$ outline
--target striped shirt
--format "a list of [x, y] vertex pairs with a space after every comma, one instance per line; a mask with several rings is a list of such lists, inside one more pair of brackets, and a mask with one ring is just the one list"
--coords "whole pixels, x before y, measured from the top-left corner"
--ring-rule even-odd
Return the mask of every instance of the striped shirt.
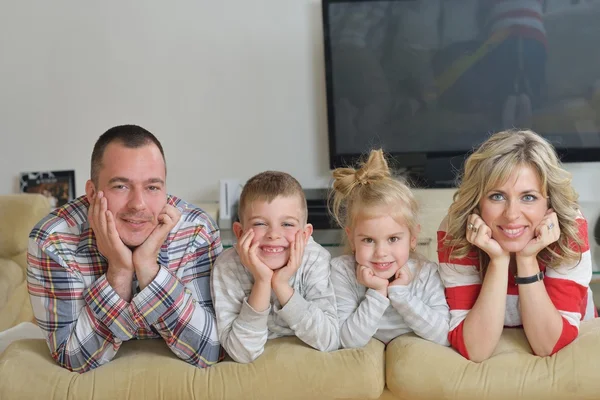
[[178, 357], [195, 366], [205, 367], [217, 362], [223, 356], [218, 340], [210, 291], [210, 275], [213, 262], [222, 250], [219, 231], [212, 219], [200, 209], [172, 196], [168, 196], [167, 203], [181, 210], [182, 215], [162, 246], [157, 259], [160, 269], [154, 280], [140, 292], [134, 276], [132, 291], [134, 295], [130, 303], [123, 300], [108, 283], [106, 276], [108, 265], [96, 246], [96, 240], [87, 218], [89, 203], [86, 197], [82, 196], [55, 210], [36, 225], [29, 236], [27, 281], [33, 310], [38, 324], [44, 332], [52, 357], [62, 366], [74, 372], [85, 372], [108, 362], [114, 357], [123, 342], [132, 339], [163, 338], [169, 347]]
[[488, 22], [491, 35], [497, 33], [507, 30], [518, 36], [531, 38], [546, 44], [546, 32], [543, 22], [543, 7], [542, 0], [486, 0], [491, 2]]
[[[561, 265], [555, 268], [546, 268], [543, 263], [539, 263], [540, 270], [545, 271], [544, 284], [549, 297], [562, 317], [563, 323], [562, 332], [551, 354], [553, 354], [574, 340], [578, 334], [580, 320], [594, 318], [594, 307], [588, 307], [588, 302], [593, 302], [589, 288], [592, 272], [591, 255], [588, 240], [587, 223], [585, 219], [578, 217], [579, 236], [583, 244], [581, 250], [581, 259], [576, 263]], [[446, 291], [446, 296], [450, 309], [451, 317], [449, 339], [452, 346], [462, 354], [465, 358], [469, 358], [463, 336], [463, 326], [465, 318], [477, 300], [482, 284], [479, 268], [478, 252], [473, 251], [463, 259], [450, 259], [450, 249], [444, 245], [445, 231], [438, 231], [438, 255], [440, 263], [440, 272]], [[509, 272], [508, 281], [504, 326], [515, 327], [522, 325], [519, 303], [519, 286], [515, 284], [515, 278]]]
[[306, 246], [302, 262], [298, 270], [289, 282], [295, 292], [283, 308], [274, 293], [271, 294], [271, 305], [267, 310], [260, 312], [253, 309], [247, 301], [252, 289], [254, 281], [253, 276], [242, 264], [235, 248], [226, 249], [217, 259], [212, 276], [212, 285], [219, 338], [226, 351], [234, 360], [244, 363], [252, 362], [262, 354], [267, 339], [294, 335], [310, 346], [321, 351], [331, 351], [339, 348], [339, 332], [334, 291], [330, 279], [330, 253], [310, 238]]
[[358, 283], [355, 271], [356, 262], [353, 256], [345, 255], [333, 259], [331, 274], [336, 296], [340, 329], [340, 339], [342, 348], [355, 348], [365, 346], [373, 336], [386, 344], [401, 334], [413, 332], [425, 339], [448, 346], [449, 310], [444, 295], [444, 290], [438, 272], [437, 264], [423, 260], [409, 259], [407, 266], [415, 277], [407, 286], [389, 286], [387, 297]]

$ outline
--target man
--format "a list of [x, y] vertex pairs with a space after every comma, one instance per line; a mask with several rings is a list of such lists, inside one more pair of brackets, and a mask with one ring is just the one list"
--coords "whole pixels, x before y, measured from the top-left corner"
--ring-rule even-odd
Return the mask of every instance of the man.
[[162, 146], [155, 136], [139, 126], [125, 125], [109, 129], [96, 141], [91, 160], [91, 179], [86, 182], [86, 194], [57, 209], [37, 224], [30, 234], [28, 254], [28, 287], [35, 317], [45, 335], [52, 357], [62, 366], [74, 372], [85, 372], [110, 361], [115, 355], [123, 342], [131, 339], [162, 338], [178, 357], [198, 367], [210, 366], [221, 359], [222, 353], [218, 340], [213, 306], [210, 294], [210, 274], [213, 262], [222, 250], [219, 231], [212, 219], [200, 209], [166, 193], [166, 166]]

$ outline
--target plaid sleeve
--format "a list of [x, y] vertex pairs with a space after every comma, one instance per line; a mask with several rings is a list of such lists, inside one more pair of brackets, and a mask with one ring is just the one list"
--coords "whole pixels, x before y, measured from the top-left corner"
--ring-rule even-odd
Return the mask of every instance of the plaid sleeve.
[[99, 279], [88, 290], [80, 274], [68, 266], [67, 262], [53, 250], [55, 246], [46, 244], [43, 249], [34, 239], [30, 239], [28, 250], [28, 270], [27, 274], [28, 288], [34, 314], [38, 324], [44, 332], [52, 357], [62, 366], [72, 371], [81, 373], [97, 367], [109, 361], [114, 357], [122, 342], [129, 339], [136, 330], [127, 311], [127, 305], [110, 287], [104, 278]]
[[169, 263], [176, 263], [177, 265], [161, 266], [154, 280], [132, 299], [133, 316], [154, 327], [177, 356], [190, 364], [200, 367], [207, 367], [221, 360], [223, 355], [218, 339], [213, 305], [210, 290], [210, 276], [213, 263], [222, 250], [219, 232], [216, 228], [210, 234], [204, 225], [175, 231], [170, 244]]

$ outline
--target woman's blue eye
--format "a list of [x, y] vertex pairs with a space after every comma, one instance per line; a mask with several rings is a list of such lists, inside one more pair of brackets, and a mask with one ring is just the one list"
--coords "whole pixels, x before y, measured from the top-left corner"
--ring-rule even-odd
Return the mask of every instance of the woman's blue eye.
[[533, 195], [529, 194], [523, 196], [523, 200], [526, 202], [532, 202], [538, 199], [537, 198], [537, 197]]
[[494, 201], [500, 201], [504, 199], [504, 197], [503, 195], [498, 193], [494, 193], [489, 196], [490, 199]]

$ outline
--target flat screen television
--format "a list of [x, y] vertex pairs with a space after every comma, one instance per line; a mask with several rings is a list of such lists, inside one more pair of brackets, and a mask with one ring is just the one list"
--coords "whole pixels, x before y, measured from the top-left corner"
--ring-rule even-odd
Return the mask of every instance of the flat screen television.
[[358, 0], [322, 0], [330, 168], [349, 165], [372, 148], [380, 147], [393, 156], [394, 168], [404, 168], [420, 187], [447, 187], [455, 185], [455, 177], [467, 154], [493, 132], [511, 128], [533, 129], [554, 144], [564, 162], [600, 161], [600, 22], [600, 0], [390, 0], [380, 1]]

